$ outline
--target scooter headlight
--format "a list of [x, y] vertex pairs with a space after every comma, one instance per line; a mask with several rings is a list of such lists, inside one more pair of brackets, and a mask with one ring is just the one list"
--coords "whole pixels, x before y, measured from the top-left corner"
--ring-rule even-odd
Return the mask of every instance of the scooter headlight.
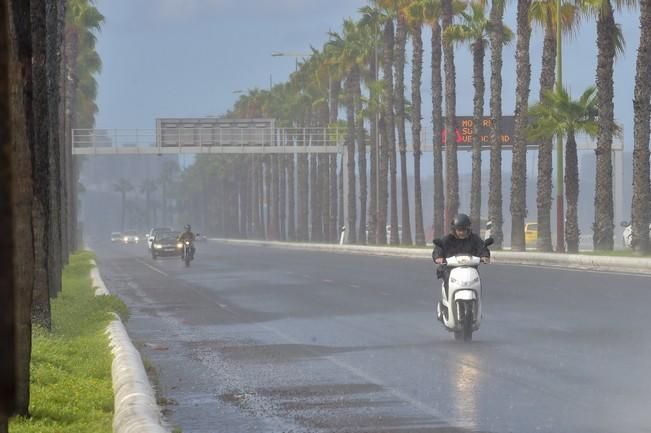
[[459, 281], [455, 279], [456, 278], [451, 277], [450, 280], [451, 283], [456, 283]]
[[479, 281], [479, 277], [475, 277], [472, 281], [473, 284], [476, 283], [480, 282]]

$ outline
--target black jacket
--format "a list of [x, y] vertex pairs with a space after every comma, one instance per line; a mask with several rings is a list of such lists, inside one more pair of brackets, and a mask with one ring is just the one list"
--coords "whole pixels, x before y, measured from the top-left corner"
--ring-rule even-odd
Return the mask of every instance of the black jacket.
[[442, 239], [443, 244], [443, 248], [436, 246], [433, 251], [432, 256], [435, 261], [438, 258], [446, 258], [458, 255], [470, 255], [478, 257], [490, 257], [490, 252], [480, 237], [473, 233], [472, 233], [465, 239], [459, 239], [451, 234], [449, 234]]

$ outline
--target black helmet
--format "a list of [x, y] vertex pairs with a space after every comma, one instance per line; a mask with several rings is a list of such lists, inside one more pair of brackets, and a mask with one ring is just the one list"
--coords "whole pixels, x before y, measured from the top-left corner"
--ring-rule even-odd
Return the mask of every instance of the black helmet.
[[455, 216], [452, 222], [452, 228], [459, 229], [470, 229], [471, 225], [471, 223], [470, 219], [467, 214], [460, 213]]

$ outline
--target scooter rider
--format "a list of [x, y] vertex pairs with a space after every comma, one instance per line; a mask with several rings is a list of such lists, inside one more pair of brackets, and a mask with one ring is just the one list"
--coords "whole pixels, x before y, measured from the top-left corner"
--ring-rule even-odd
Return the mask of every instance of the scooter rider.
[[447, 294], [449, 278], [451, 270], [445, 264], [447, 258], [458, 255], [469, 255], [481, 258], [482, 263], [490, 263], [490, 252], [482, 239], [471, 230], [471, 223], [470, 219], [466, 214], [460, 213], [453, 219], [451, 227], [451, 233], [442, 238], [443, 248], [435, 246], [432, 255], [434, 262], [439, 266], [437, 270], [437, 277], [444, 280], [446, 293]]

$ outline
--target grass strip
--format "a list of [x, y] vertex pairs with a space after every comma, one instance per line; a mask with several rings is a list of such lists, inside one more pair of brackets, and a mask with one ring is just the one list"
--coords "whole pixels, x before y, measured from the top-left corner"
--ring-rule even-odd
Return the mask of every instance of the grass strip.
[[105, 296], [95, 297], [89, 274], [92, 267], [90, 260], [95, 258], [91, 252], [83, 251], [72, 256], [63, 273], [63, 290], [52, 302], [52, 333], [40, 328], [34, 328], [32, 349], [30, 419], [18, 417], [10, 420], [10, 432], [15, 433], [104, 433], [112, 433], [113, 397], [111, 375], [112, 356], [108, 346], [108, 338], [104, 331], [113, 317], [108, 313], [117, 312], [125, 320], [127, 315], [126, 306], [116, 296]]

